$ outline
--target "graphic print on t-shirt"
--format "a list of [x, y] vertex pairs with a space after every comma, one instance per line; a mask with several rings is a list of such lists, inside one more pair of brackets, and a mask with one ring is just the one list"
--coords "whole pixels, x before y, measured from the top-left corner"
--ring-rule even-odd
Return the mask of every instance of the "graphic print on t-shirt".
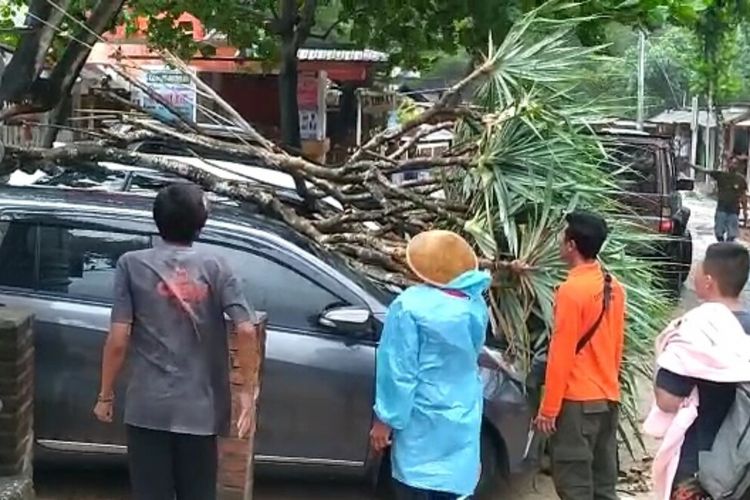
[[162, 297], [166, 297], [174, 301], [181, 306], [188, 304], [193, 304], [201, 302], [208, 297], [208, 286], [192, 278], [187, 270], [181, 267], [177, 267], [168, 277], [158, 283], [157, 287], [157, 291]]
[[226, 312], [234, 324], [255, 320], [255, 316], [232, 269], [212, 251], [157, 243], [153, 248], [126, 253], [120, 258], [117, 268], [113, 318], [132, 321], [131, 346], [128, 360], [130, 369], [124, 419], [126, 425], [148, 429], [203, 436], [229, 433], [231, 426], [231, 411], [230, 372]]

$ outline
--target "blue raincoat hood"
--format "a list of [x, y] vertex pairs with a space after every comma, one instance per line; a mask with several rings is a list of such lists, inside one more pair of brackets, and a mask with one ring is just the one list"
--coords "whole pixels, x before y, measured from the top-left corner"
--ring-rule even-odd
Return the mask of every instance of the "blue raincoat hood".
[[444, 287], [442, 288], [449, 289], [458, 290], [468, 295], [473, 298], [478, 298], [487, 290], [491, 282], [491, 276], [489, 272], [485, 271], [472, 270], [464, 273], [453, 280]]

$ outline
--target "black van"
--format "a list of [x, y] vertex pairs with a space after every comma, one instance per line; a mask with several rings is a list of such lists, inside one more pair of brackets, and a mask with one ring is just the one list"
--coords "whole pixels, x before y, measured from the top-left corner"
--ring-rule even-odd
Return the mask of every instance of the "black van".
[[610, 153], [613, 166], [620, 169], [620, 179], [627, 192], [620, 200], [630, 212], [623, 215], [633, 218], [653, 232], [655, 236], [650, 243], [638, 252], [645, 258], [652, 259], [661, 268], [665, 286], [670, 292], [678, 294], [689, 274], [692, 261], [692, 237], [687, 225], [691, 214], [689, 208], [683, 206], [681, 191], [693, 191], [694, 180], [679, 175], [675, 163], [671, 138], [626, 130], [604, 131], [601, 136]]

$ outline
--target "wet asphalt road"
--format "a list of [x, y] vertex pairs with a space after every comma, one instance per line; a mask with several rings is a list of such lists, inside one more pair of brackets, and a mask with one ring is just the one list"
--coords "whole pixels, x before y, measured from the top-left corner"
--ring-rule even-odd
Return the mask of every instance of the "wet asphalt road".
[[[83, 470], [79, 468], [70, 470], [36, 471], [36, 485], [38, 500], [129, 500], [126, 472], [122, 470], [104, 469]], [[374, 498], [367, 488], [357, 484], [333, 482], [320, 482], [314, 483], [297, 481], [277, 482], [261, 481], [256, 487], [255, 500], [366, 500]], [[694, 241], [694, 259], [700, 259], [707, 247], [714, 241], [712, 231], [715, 202], [703, 196], [690, 194], [684, 200], [692, 211], [690, 226]], [[548, 478], [539, 476], [534, 485], [516, 485], [514, 493], [502, 497], [517, 500], [539, 500], [556, 498]], [[683, 310], [694, 306], [697, 302], [690, 278], [683, 293], [680, 306]], [[636, 500], [650, 498], [646, 493], [636, 497], [622, 497]], [[750, 288], [745, 289], [746, 302], [750, 307]]]

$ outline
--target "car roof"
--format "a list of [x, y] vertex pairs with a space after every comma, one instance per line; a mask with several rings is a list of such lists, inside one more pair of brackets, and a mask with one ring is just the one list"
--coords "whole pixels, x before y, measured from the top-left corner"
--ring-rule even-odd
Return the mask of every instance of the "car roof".
[[[83, 189], [24, 186], [6, 186], [0, 186], [0, 208], [20, 209], [32, 207], [36, 210], [53, 212], [60, 209], [61, 205], [77, 209], [83, 214], [116, 215], [123, 212], [141, 212], [140, 216], [150, 217], [153, 204], [153, 196], [141, 194]], [[296, 232], [283, 222], [263, 212], [255, 204], [226, 200], [211, 202], [211, 212], [208, 225], [217, 223], [258, 230], [274, 234], [305, 250], [309, 249], [311, 242]]]
[[[284, 199], [299, 203], [303, 201], [296, 190], [294, 178], [288, 173], [262, 167], [220, 159], [206, 159], [190, 156], [144, 153], [148, 156], [175, 161], [190, 165], [205, 171], [223, 180], [246, 182], [267, 186], [276, 190]], [[147, 167], [127, 165], [113, 162], [102, 161], [98, 163], [100, 169], [99, 174], [104, 175], [122, 176], [137, 175], [153, 181], [170, 182], [182, 182], [183, 178], [175, 174], [164, 172]], [[86, 181], [85, 177], [95, 174], [96, 172], [81, 171], [71, 168], [58, 175], [50, 176], [16, 176], [10, 184], [23, 185], [33, 184], [71, 187], [84, 187], [80, 181]], [[344, 207], [335, 199], [329, 196], [320, 200], [338, 211]], [[111, 191], [106, 182], [90, 181], [91, 189], [107, 190]], [[64, 179], [66, 176], [79, 176], [85, 179]], [[75, 180], [79, 180], [79, 186], [69, 186]], [[309, 189], [314, 187], [311, 183], [307, 182]]]
[[668, 147], [672, 145], [672, 140], [669, 136], [656, 135], [638, 131], [609, 129], [598, 132], [598, 135], [603, 138], [613, 140], [617, 142], [626, 144], [649, 145], [655, 145], [661, 147]]

